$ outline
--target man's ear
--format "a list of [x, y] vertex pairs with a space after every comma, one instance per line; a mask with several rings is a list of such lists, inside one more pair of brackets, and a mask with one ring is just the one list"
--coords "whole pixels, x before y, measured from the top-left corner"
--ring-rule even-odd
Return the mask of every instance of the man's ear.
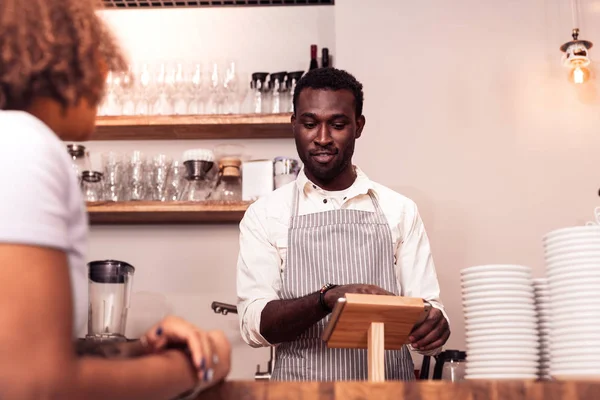
[[355, 138], [358, 139], [362, 134], [363, 129], [366, 123], [366, 119], [363, 114], [357, 120], [357, 128]]
[[295, 113], [293, 113], [290, 120], [293, 134], [295, 134], [296, 120], [296, 118]]

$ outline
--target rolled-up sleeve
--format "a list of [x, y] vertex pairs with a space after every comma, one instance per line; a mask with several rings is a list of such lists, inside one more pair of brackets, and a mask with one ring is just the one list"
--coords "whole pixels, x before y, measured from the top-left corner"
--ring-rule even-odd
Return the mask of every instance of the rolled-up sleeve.
[[[396, 251], [397, 271], [404, 296], [422, 298], [428, 301], [432, 307], [439, 309], [448, 322], [448, 317], [440, 298], [440, 289], [428, 237], [416, 206], [413, 202], [405, 217], [401, 228], [403, 232], [403, 238]], [[437, 355], [444, 346], [434, 350], [419, 353], [425, 355]]]
[[237, 266], [237, 291], [238, 301], [237, 305], [241, 334], [244, 341], [252, 347], [272, 346], [260, 333], [261, 314], [266, 304], [273, 300], [278, 300], [281, 287], [281, 276], [279, 272], [281, 261], [277, 248], [269, 239], [268, 232], [265, 226], [267, 222], [265, 212], [261, 209], [260, 204], [255, 203], [249, 208], [240, 224], [240, 251]]

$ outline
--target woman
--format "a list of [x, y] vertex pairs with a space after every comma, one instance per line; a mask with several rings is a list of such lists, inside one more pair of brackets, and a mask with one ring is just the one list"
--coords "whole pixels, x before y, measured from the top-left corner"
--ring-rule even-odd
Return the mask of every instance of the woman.
[[[74, 326], [79, 327], [85, 322], [87, 301], [85, 255], [87, 231], [87, 219], [80, 191], [62, 141], [85, 141], [94, 130], [96, 110], [103, 94], [103, 87], [108, 71], [123, 72], [126, 64], [113, 40], [96, 14], [94, 0], [0, 0], [0, 186], [0, 350], [0, 399], [164, 399], [191, 396], [223, 379], [230, 369], [230, 347], [222, 333], [201, 331], [177, 317], [164, 320], [142, 338], [145, 355], [124, 360], [76, 356], [73, 346]], [[172, 349], [178, 345], [186, 347], [190, 352]]]

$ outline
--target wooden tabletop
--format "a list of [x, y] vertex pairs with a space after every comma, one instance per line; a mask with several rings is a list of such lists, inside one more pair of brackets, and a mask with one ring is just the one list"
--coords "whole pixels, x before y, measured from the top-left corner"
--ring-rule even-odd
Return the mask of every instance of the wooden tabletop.
[[332, 400], [364, 400], [368, 399], [381, 400], [595, 400], [600, 398], [600, 382], [544, 382], [500, 381], [496, 382], [486, 381], [473, 381], [456, 384], [439, 381], [432, 381], [409, 383], [394, 382], [378, 383], [346, 382], [281, 382], [229, 381], [211, 389], [200, 396], [199, 400]]

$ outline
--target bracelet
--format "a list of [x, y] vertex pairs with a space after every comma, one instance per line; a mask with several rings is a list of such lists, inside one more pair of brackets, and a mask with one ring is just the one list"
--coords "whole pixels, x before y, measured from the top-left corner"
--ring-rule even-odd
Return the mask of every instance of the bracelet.
[[319, 294], [319, 302], [323, 310], [327, 312], [328, 313], [332, 312], [332, 309], [328, 307], [328, 306], [325, 301], [325, 293], [331, 289], [332, 289], [339, 285], [337, 285], [329, 283], [327, 283], [320, 289]]

